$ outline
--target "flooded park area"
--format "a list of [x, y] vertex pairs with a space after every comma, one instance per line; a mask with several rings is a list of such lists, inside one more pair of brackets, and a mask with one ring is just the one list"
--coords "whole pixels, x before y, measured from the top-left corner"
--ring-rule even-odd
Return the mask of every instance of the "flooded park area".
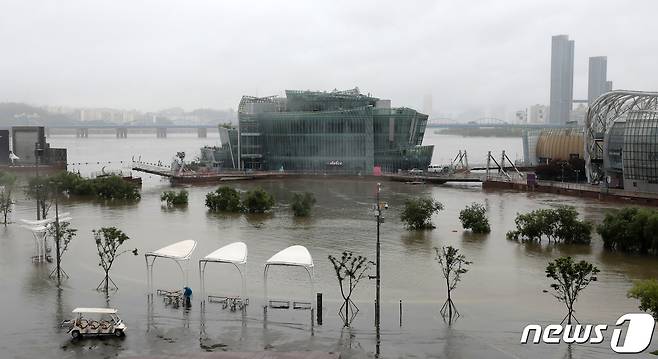
[[[116, 357], [220, 351], [319, 351], [340, 353], [342, 358], [426, 358], [601, 358], [617, 356], [607, 344], [519, 344], [525, 325], [558, 323], [565, 316], [564, 306], [548, 293], [550, 282], [544, 272], [549, 261], [561, 256], [571, 256], [593, 263], [602, 271], [576, 302], [576, 313], [581, 322], [612, 325], [624, 313], [638, 312], [637, 301], [626, 296], [633, 280], [658, 277], [657, 258], [604, 251], [601, 239], [594, 233], [591, 245], [538, 245], [506, 240], [505, 233], [514, 228], [515, 215], [536, 209], [573, 205], [583, 218], [598, 224], [607, 210], [625, 205], [551, 194], [483, 190], [479, 184], [433, 186], [382, 181], [381, 199], [389, 204], [381, 228], [382, 325], [375, 329], [373, 318], [375, 291], [373, 280], [364, 279], [353, 296], [360, 310], [351, 328], [343, 328], [338, 312], [342, 300], [333, 267], [327, 257], [348, 250], [375, 260], [376, 223], [373, 208], [378, 178], [317, 177], [228, 182], [241, 192], [259, 186], [275, 196], [276, 204], [271, 214], [210, 214], [204, 203], [206, 194], [216, 189], [216, 184], [184, 187], [190, 194], [187, 208], [166, 208], [160, 201], [161, 192], [172, 188], [166, 179], [144, 174], [140, 200], [131, 204], [67, 198], [60, 203], [60, 211], [70, 212], [72, 227], [78, 230], [61, 264], [70, 276], [59, 285], [48, 276], [53, 264], [32, 264], [33, 245], [31, 233], [14, 223], [0, 229], [0, 300], [5, 325], [0, 328], [0, 358], [49, 358]], [[323, 294], [322, 325], [313, 324], [309, 310], [271, 309], [264, 318], [264, 263], [269, 257], [291, 245], [305, 245], [314, 259], [315, 291]], [[193, 156], [200, 146], [216, 140], [182, 136], [159, 140], [137, 137], [119, 140], [111, 137], [82, 139], [54, 135], [49, 141], [69, 150], [70, 162], [99, 163], [71, 168], [84, 174], [108, 162], [130, 161], [132, 155], [141, 155], [144, 160], [168, 162], [176, 151], [186, 150]], [[212, 302], [201, 306], [198, 260], [222, 246], [237, 241], [247, 244], [246, 292], [250, 302], [245, 312], [227, 310]], [[189, 285], [194, 292], [191, 308], [173, 308], [156, 295], [152, 303], [147, 300], [147, 275], [144, 253], [187, 238], [198, 242], [189, 264]], [[115, 307], [128, 327], [125, 338], [89, 339], [73, 341], [59, 325], [77, 307], [107, 307]], [[449, 326], [438, 313], [447, 292], [433, 248], [449, 245], [456, 247], [473, 263], [452, 297], [462, 316]], [[138, 250], [139, 255], [125, 254], [118, 258], [110, 274], [119, 289], [106, 294], [95, 290], [103, 276], [91, 230], [114, 225], [130, 237], [123, 247]], [[512, 155], [520, 150], [520, 139], [497, 138], [485, 144], [480, 140], [427, 134], [426, 142], [444, 148], [434, 158], [447, 159], [465, 146], [472, 158], [484, 157], [487, 150], [507, 149]], [[310, 300], [307, 272], [299, 268], [274, 268], [269, 272], [268, 298]], [[437, 229], [425, 231], [407, 231], [399, 218], [405, 199], [421, 196], [438, 200], [446, 207], [431, 218]], [[208, 265], [206, 271], [206, 293], [236, 294], [241, 288], [239, 273], [229, 265]], [[459, 211], [474, 201], [485, 205], [491, 226], [490, 234], [479, 235], [464, 231], [458, 219]], [[154, 288], [180, 288], [184, 283], [178, 268], [172, 261], [157, 261], [154, 270]], [[301, 220], [292, 215], [289, 205], [295, 192], [312, 192], [317, 200], [310, 217]], [[35, 204], [19, 194], [12, 218], [34, 219]], [[655, 351], [658, 342], [655, 338], [649, 348]]]

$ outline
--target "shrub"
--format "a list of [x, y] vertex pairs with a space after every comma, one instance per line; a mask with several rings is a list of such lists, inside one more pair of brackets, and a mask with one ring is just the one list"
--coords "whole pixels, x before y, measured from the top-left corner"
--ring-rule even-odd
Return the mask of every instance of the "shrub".
[[606, 249], [617, 250], [624, 252], [646, 254], [658, 254], [658, 210], [645, 208], [624, 208], [622, 209], [606, 213], [603, 221], [597, 228], [597, 232], [601, 235]]
[[212, 211], [239, 212], [243, 209], [240, 201], [240, 196], [237, 190], [227, 186], [223, 186], [218, 188], [215, 192], [208, 193], [206, 196], [205, 205]]
[[650, 312], [654, 318], [658, 319], [658, 280], [655, 279], [636, 281], [628, 293], [628, 297], [640, 300], [639, 310]]
[[292, 205], [291, 207], [295, 217], [304, 217], [309, 215], [311, 211], [312, 207], [316, 202], [316, 200], [313, 194], [309, 192], [302, 193], [304, 194], [299, 193], [295, 193], [293, 197]]
[[271, 209], [275, 202], [274, 197], [261, 188], [258, 187], [247, 192], [243, 201], [242, 205], [245, 211], [252, 213], [263, 213]]
[[425, 198], [413, 198], [405, 201], [405, 205], [400, 217], [403, 222], [405, 223], [407, 228], [412, 230], [431, 229], [435, 228], [431, 221], [431, 216], [436, 212], [443, 210], [443, 206], [440, 202]]
[[572, 244], [589, 244], [591, 240], [592, 223], [578, 220], [578, 213], [574, 207], [568, 206], [561, 206], [556, 209], [540, 209], [524, 214], [518, 214], [515, 220], [516, 229], [507, 233], [507, 239], [541, 242], [542, 238], [546, 237], [549, 242]]
[[92, 181], [92, 187], [94, 190], [97, 197], [104, 199], [133, 200], [141, 199], [141, 195], [137, 186], [125, 180], [118, 176], [109, 176], [86, 181]]
[[188, 204], [188, 193], [185, 189], [178, 192], [174, 191], [164, 191], [161, 195], [160, 200], [166, 202], [167, 206], [179, 206]]
[[[119, 176], [113, 176], [101, 177], [93, 179], [86, 179], [75, 173], [69, 172], [61, 172], [47, 177], [35, 177], [30, 180], [28, 186], [28, 195], [34, 198], [45, 196], [44, 193], [51, 195], [63, 193], [71, 195], [84, 196], [93, 196], [104, 199], [135, 200], [142, 198], [138, 186], [125, 180]], [[39, 193], [37, 196], [37, 188]]]
[[484, 206], [478, 203], [474, 203], [460, 211], [459, 218], [461, 222], [464, 229], [471, 229], [472, 232], [477, 233], [490, 233], [490, 227], [488, 219], [486, 215], [486, 210]]

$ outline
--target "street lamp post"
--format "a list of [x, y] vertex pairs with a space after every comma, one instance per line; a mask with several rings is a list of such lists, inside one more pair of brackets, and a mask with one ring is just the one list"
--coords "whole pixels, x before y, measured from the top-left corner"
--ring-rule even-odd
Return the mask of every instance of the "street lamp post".
[[380, 297], [381, 299], [380, 286], [381, 277], [380, 272], [380, 232], [381, 214], [380, 195], [381, 187], [381, 183], [377, 183], [376, 204], [376, 208], [377, 212], [376, 216], [377, 224], [377, 231], [376, 254], [376, 291], [375, 314], [375, 324], [378, 329], [380, 322]]
[[40, 185], [38, 180], [39, 174], [39, 159], [41, 152], [40, 143], [36, 141], [35, 146], [35, 161], [36, 183], [36, 201], [37, 205], [36, 208], [37, 220], [41, 220], [40, 203], [39, 193], [40, 191]]

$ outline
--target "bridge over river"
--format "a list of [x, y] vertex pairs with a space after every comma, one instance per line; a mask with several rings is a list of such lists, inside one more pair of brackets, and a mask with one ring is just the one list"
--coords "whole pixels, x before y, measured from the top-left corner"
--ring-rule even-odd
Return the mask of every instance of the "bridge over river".
[[437, 129], [444, 128], [446, 129], [455, 128], [474, 129], [479, 128], [495, 128], [518, 129], [526, 129], [571, 128], [578, 127], [578, 124], [562, 124], [540, 123], [511, 123], [495, 118], [482, 118], [474, 121], [464, 122], [457, 122], [447, 119], [439, 119], [429, 120], [426, 126], [428, 128], [433, 128]]
[[198, 137], [203, 138], [207, 137], [207, 133], [209, 129], [218, 129], [218, 124], [192, 124], [186, 125], [164, 124], [141, 124], [137, 125], [127, 124], [82, 124], [60, 125], [44, 125], [47, 133], [51, 130], [75, 130], [78, 138], [88, 138], [90, 130], [96, 130], [101, 131], [114, 130], [117, 138], [127, 138], [129, 131], [133, 131], [154, 130], [157, 138], [166, 138], [168, 130], [183, 129], [196, 130]]

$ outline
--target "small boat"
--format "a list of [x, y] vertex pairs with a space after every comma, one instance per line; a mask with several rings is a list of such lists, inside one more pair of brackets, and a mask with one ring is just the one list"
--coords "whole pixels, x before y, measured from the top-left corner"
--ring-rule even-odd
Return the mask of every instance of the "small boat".
[[412, 185], [418, 185], [425, 184], [425, 182], [423, 181], [408, 181], [404, 183]]

